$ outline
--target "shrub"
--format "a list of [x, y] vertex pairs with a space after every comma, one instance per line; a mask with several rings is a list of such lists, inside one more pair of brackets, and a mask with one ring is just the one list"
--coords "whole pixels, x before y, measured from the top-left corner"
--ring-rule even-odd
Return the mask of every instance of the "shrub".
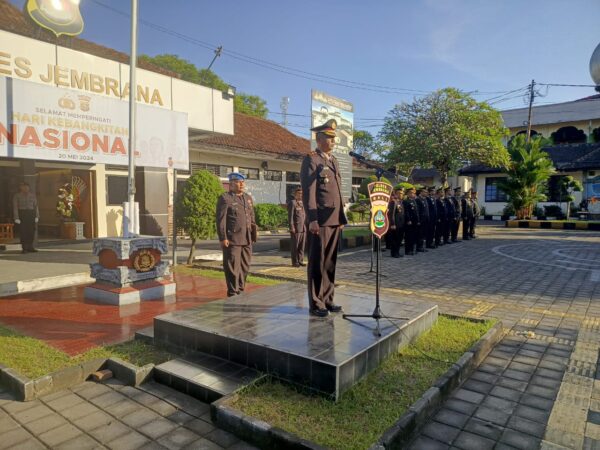
[[416, 186], [412, 184], [407, 182], [401, 182], [394, 186], [394, 189], [396, 189], [400, 187], [404, 188], [406, 190], [410, 188], [412, 188]]
[[512, 204], [508, 203], [504, 208], [502, 212], [502, 215], [507, 216], [514, 216], [515, 214], [515, 210]]
[[255, 217], [257, 226], [263, 230], [271, 230], [282, 227], [286, 227], [288, 224], [288, 214], [285, 208], [277, 204], [262, 203], [264, 204], [255, 204], [254, 211], [255, 209]]
[[538, 205], [536, 205], [533, 210], [533, 216], [536, 217], [541, 217], [545, 216], [545, 213], [543, 208]]
[[[364, 179], [363, 180], [358, 190], [359, 194], [362, 194], [366, 196], [364, 197], [368, 197], [368, 185], [373, 182], [378, 181], [376, 176], [374, 175], [370, 175], [370, 176]], [[382, 176], [379, 181], [385, 182], [389, 184], [391, 184], [389, 180], [386, 178]]]
[[548, 206], [544, 206], [545, 214], [546, 217], [551, 217], [562, 218], [564, 215], [560, 206], [556, 205], [546, 205]]
[[483, 217], [486, 215], [486, 210], [485, 206], [484, 206], [480, 208], [480, 216]]
[[216, 207], [218, 199], [224, 190], [219, 179], [211, 173], [205, 170], [201, 170], [196, 173], [187, 179], [181, 190], [177, 195], [175, 211], [177, 227], [184, 229], [192, 240], [192, 244], [188, 258], [188, 265], [193, 261], [196, 240], [209, 239], [216, 235]]
[[346, 216], [348, 220], [348, 222], [353, 223], [354, 223], [358, 222], [360, 217], [360, 213], [349, 210], [349, 211], [346, 212]]

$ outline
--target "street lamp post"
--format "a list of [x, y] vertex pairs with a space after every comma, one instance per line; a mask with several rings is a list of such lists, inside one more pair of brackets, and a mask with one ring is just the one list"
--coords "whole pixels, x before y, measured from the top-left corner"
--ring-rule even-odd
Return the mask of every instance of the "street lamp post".
[[131, 46], [130, 63], [129, 86], [129, 128], [128, 161], [128, 204], [125, 212], [128, 219], [123, 221], [123, 237], [130, 237], [139, 233], [139, 211], [136, 211], [135, 198], [136, 189], [135, 186], [135, 159], [136, 133], [136, 99], [137, 93], [136, 76], [137, 54], [137, 26], [138, 4], [138, 0], [131, 0]]

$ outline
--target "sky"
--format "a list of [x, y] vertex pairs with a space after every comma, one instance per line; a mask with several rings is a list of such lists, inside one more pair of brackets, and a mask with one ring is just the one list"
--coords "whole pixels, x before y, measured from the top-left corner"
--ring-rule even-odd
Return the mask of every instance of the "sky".
[[[282, 121], [280, 104], [282, 97], [289, 97], [288, 120], [290, 130], [304, 137], [309, 137], [311, 88], [351, 101], [355, 107], [355, 128], [377, 133], [388, 112], [397, 104], [449, 85], [471, 93], [478, 99], [490, 99], [498, 109], [526, 107], [524, 91], [508, 92], [526, 87], [534, 78], [537, 83], [590, 85], [589, 58], [600, 41], [600, 0], [332, 0], [326, 1], [248, 0], [139, 0], [139, 53], [151, 55], [170, 53], [188, 60], [200, 68], [208, 67], [214, 55], [213, 49], [222, 44], [224, 52], [211, 69], [240, 92], [258, 95], [266, 100], [271, 120]], [[80, 0], [85, 26], [82, 38], [128, 53], [130, 49], [130, 2], [126, 0]], [[566, 101], [594, 94], [593, 88], [555, 87], [540, 86], [536, 104]], [[26, 0], [9, 0], [21, 8]]]

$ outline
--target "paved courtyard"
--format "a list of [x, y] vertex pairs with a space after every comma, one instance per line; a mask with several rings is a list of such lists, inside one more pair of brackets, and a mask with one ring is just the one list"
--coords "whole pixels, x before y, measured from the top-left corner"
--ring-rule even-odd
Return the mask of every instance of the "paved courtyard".
[[[480, 227], [478, 240], [443, 247], [412, 257], [392, 259], [385, 252], [382, 261], [382, 286], [386, 291], [416, 302], [423, 300], [437, 302], [442, 312], [481, 318], [499, 318], [508, 330], [505, 337], [478, 369], [440, 410], [413, 443], [413, 449], [508, 449], [512, 448], [531, 449], [600, 449], [600, 371], [597, 363], [600, 346], [600, 232], [507, 229], [494, 227]], [[12, 436], [34, 435], [37, 443], [48, 445], [41, 437], [51, 428], [35, 430], [16, 415], [40, 407], [39, 411], [59, 422], [70, 420], [44, 400], [32, 405], [0, 400], [0, 434], [10, 426]], [[374, 291], [369, 249], [348, 250], [339, 255], [338, 282], [352, 288]], [[292, 268], [288, 256], [277, 252], [254, 255], [253, 271], [299, 281], [305, 277], [305, 270]], [[189, 427], [175, 422], [172, 429], [153, 436], [134, 426], [141, 443], [175, 446], [159, 440], [177, 430], [186, 435]], [[74, 438], [117, 448], [111, 441], [98, 440], [91, 432], [70, 421], [67, 426]], [[118, 395], [144, 391], [126, 387], [99, 386], [87, 383], [68, 393], [80, 397], [79, 389], [111, 389]], [[101, 412], [122, 421], [109, 404], [91, 402]], [[197, 442], [209, 441], [222, 446], [247, 444], [233, 440], [219, 443], [200, 433]], [[126, 400], [131, 413], [142, 406], [130, 405], [128, 395], [115, 403]], [[155, 384], [143, 389], [164, 389]], [[0, 441], [0, 448], [7, 445], [8, 439]], [[196, 408], [206, 408], [201, 404], [191, 403]]]

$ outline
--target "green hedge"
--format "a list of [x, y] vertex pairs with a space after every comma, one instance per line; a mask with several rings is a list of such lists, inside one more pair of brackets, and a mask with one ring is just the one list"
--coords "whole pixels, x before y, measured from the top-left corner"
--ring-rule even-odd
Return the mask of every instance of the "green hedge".
[[258, 228], [264, 230], [271, 230], [288, 226], [288, 214], [286, 208], [283, 207], [277, 204], [272, 204], [264, 203], [262, 204], [256, 204], [254, 208], [256, 221]]

